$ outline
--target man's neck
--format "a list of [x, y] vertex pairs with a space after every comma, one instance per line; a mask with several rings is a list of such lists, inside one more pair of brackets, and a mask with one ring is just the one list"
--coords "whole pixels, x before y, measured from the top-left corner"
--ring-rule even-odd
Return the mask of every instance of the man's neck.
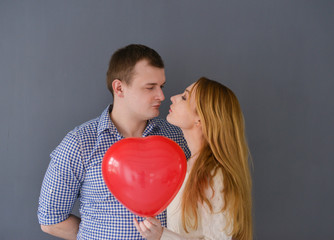
[[110, 113], [110, 117], [112, 121], [116, 127], [119, 133], [126, 138], [131, 137], [142, 137], [142, 135], [145, 129], [147, 124], [147, 120], [138, 120], [121, 111], [114, 107]]

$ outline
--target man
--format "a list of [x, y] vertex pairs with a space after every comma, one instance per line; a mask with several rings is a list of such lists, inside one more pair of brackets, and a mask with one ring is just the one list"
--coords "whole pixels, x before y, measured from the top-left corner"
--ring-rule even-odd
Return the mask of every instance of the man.
[[[38, 214], [39, 222], [43, 231], [52, 235], [66, 239], [142, 239], [133, 224], [134, 215], [125, 208], [109, 191], [103, 180], [101, 169], [102, 158], [109, 147], [114, 143], [124, 138], [131, 137], [145, 137], [151, 135], [162, 135], [170, 138], [178, 143], [183, 148], [188, 158], [190, 154], [181, 131], [164, 120], [156, 118], [159, 114], [160, 103], [165, 99], [162, 89], [165, 83], [164, 64], [159, 54], [152, 49], [142, 45], [130, 45], [116, 51], [111, 58], [107, 75], [107, 85], [114, 98], [113, 105], [108, 106], [100, 116], [77, 127], [69, 133], [51, 154], [51, 161], [44, 178], [39, 203]], [[80, 209], [81, 219], [70, 213], [77, 198], [80, 202]], [[166, 213], [164, 212], [157, 217], [166, 226]]]

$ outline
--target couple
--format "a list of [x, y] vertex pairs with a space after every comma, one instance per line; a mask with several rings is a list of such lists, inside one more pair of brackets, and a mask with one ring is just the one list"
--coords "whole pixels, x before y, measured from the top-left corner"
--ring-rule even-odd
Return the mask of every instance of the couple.
[[[107, 85], [114, 98], [113, 105], [108, 106], [101, 116], [77, 127], [69, 133], [51, 154], [51, 160], [43, 182], [39, 203], [38, 214], [39, 222], [44, 232], [66, 239], [142, 239], [141, 236], [148, 239], [230, 239], [247, 240], [252, 239], [251, 195], [251, 180], [248, 164], [249, 153], [244, 134], [244, 125], [242, 113], [237, 99], [231, 90], [219, 83], [202, 77], [190, 86], [182, 93], [171, 98], [172, 104], [166, 121], [158, 118], [160, 104], [164, 99], [162, 88], [165, 83], [164, 65], [159, 53], [145, 46], [133, 44], [120, 49], [114, 53], [110, 61], [107, 76]], [[104, 184], [101, 171], [101, 163], [105, 152], [114, 143], [123, 138], [130, 137], [144, 137], [150, 135], [162, 135], [170, 138], [179, 144], [188, 158], [188, 168], [186, 178], [180, 191], [167, 209], [168, 228], [166, 228], [166, 211], [154, 218], [134, 220], [135, 216], [117, 201]], [[80, 202], [80, 218], [70, 213], [77, 198]]]

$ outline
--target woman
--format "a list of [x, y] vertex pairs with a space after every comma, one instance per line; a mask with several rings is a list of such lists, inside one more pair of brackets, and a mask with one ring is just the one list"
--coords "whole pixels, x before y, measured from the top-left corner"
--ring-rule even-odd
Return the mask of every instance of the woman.
[[148, 218], [139, 223], [134, 219], [136, 227], [142, 236], [150, 240], [160, 239], [164, 240], [171, 239], [225, 239], [252, 240], [252, 221], [251, 210], [252, 206], [251, 193], [251, 179], [248, 162], [249, 158], [249, 152], [245, 137], [243, 116], [237, 98], [231, 90], [219, 83], [203, 77], [191, 85], [182, 93], [171, 98], [172, 104], [167, 118], [168, 122], [181, 128], [192, 154], [188, 162], [188, 167], [185, 180], [179, 192], [167, 209], [167, 215], [168, 229], [162, 228], [160, 222], [155, 218]]

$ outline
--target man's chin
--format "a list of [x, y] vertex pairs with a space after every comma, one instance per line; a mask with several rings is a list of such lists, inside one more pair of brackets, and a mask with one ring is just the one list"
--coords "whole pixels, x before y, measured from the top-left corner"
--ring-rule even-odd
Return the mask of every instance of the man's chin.
[[159, 110], [155, 112], [154, 112], [148, 116], [147, 115], [147, 119], [145, 120], [149, 120], [159, 116], [160, 113]]
[[160, 111], [161, 110], [157, 109], [152, 113], [153, 117], [158, 117], [160, 115]]

